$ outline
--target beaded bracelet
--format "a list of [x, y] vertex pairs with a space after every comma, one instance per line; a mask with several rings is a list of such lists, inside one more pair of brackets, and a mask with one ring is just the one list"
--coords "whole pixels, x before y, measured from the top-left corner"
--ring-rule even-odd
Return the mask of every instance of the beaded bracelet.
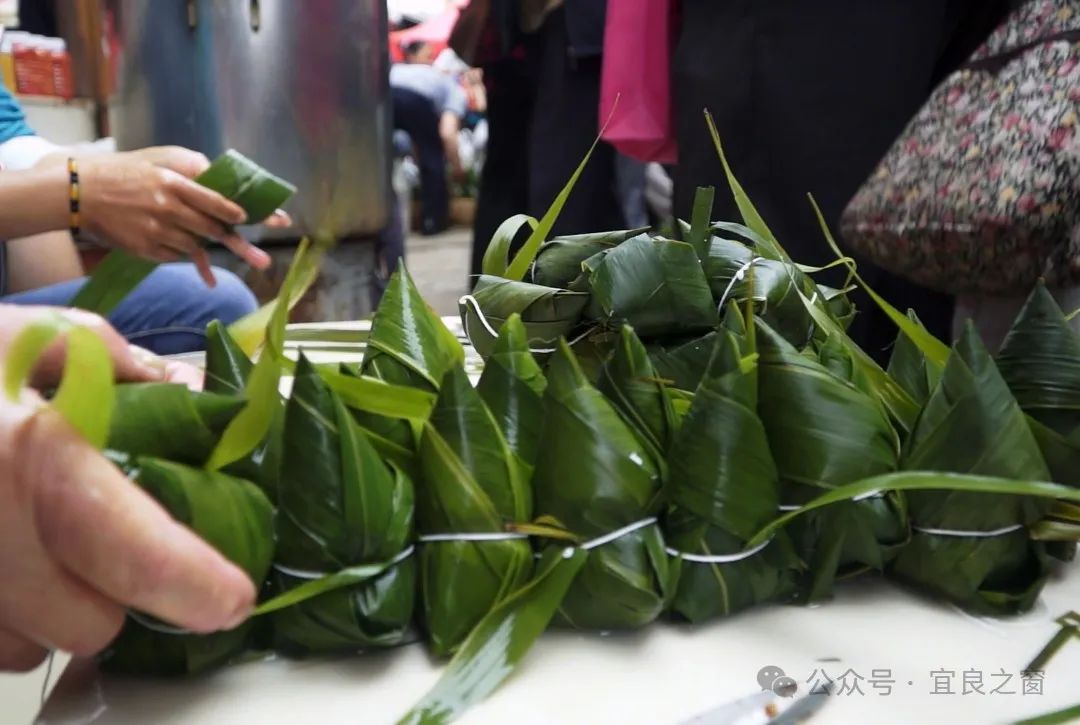
[[67, 164], [69, 175], [69, 209], [70, 213], [69, 222], [69, 228], [73, 239], [78, 240], [80, 236], [80, 191], [78, 167], [77, 161], [73, 158], [68, 158]]

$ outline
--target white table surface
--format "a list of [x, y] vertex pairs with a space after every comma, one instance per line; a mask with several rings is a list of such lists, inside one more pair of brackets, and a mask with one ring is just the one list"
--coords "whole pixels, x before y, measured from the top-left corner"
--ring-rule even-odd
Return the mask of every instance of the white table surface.
[[[877, 578], [844, 584], [834, 600], [818, 607], [768, 606], [696, 628], [661, 622], [636, 633], [605, 636], [564, 631], [547, 632], [508, 682], [461, 721], [481, 725], [552, 723], [674, 724], [701, 711], [756, 691], [756, 673], [767, 664], [781, 667], [806, 691], [816, 668], [849, 687], [845, 694], [834, 694], [813, 721], [827, 723], [1003, 723], [1080, 703], [1080, 640], [1067, 645], [1046, 669], [1042, 695], [1022, 695], [1019, 672], [1058, 629], [1052, 620], [1080, 603], [1080, 563], [1061, 568], [1061, 576], [1050, 582], [1033, 612], [1012, 620], [984, 620], [914, 596]], [[39, 721], [45, 723], [95, 722], [118, 725], [189, 723], [392, 723], [435, 682], [440, 671], [418, 644], [387, 652], [301, 661], [275, 659], [236, 665], [205, 677], [176, 681], [139, 680], [86, 674], [58, 687]], [[933, 694], [933, 671], [953, 671], [952, 694]], [[986, 694], [961, 694], [964, 670], [980, 674]], [[889, 670], [894, 683], [891, 695], [870, 685], [874, 670]], [[1006, 687], [1017, 694], [989, 694], [1003, 679], [992, 676], [1002, 671], [1014, 675]], [[847, 670], [865, 678], [860, 696], [849, 688], [858, 681]]]
[[[1060, 566], [1031, 614], [1001, 621], [972, 617], [948, 605], [927, 601], [876, 577], [840, 585], [835, 600], [816, 607], [767, 606], [697, 628], [660, 622], [639, 632], [604, 635], [561, 631], [546, 632], [509, 682], [460, 721], [480, 725], [559, 723], [675, 724], [702, 711], [756, 691], [757, 671], [768, 665], [780, 667], [806, 692], [821, 669], [845, 688], [832, 696], [813, 721], [827, 723], [1005, 723], [1080, 703], [1080, 640], [1069, 643], [1047, 668], [1040, 694], [1023, 694], [1019, 673], [1058, 629], [1053, 619], [1080, 606], [1080, 562]], [[101, 676], [85, 663], [69, 668], [39, 717], [41, 723], [95, 723], [125, 725], [188, 723], [234, 725], [254, 723], [393, 723], [437, 680], [441, 667], [417, 644], [390, 651], [298, 661], [276, 658], [236, 665], [199, 678], [172, 681]], [[333, 359], [359, 360], [362, 350], [354, 348], [311, 353], [318, 362]], [[983, 693], [962, 694], [965, 670], [970, 683], [981, 679]], [[954, 693], [933, 695], [935, 671]], [[895, 679], [889, 694], [869, 680]], [[1012, 677], [998, 695], [989, 692], [1004, 683], [1003, 671]], [[362, 323], [340, 323], [340, 329], [362, 329]], [[40, 689], [40, 678], [25, 686]]]

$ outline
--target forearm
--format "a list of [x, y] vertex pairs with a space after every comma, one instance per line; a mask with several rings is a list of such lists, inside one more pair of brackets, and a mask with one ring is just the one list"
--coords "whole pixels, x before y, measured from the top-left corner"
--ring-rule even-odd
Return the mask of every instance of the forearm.
[[439, 133], [447, 160], [453, 170], [458, 170], [461, 168], [458, 133], [460, 128], [460, 121], [455, 114], [447, 112], [441, 116], [439, 127]]
[[69, 224], [69, 187], [67, 170], [62, 164], [47, 164], [33, 169], [0, 173], [0, 239], [11, 239], [67, 228]]

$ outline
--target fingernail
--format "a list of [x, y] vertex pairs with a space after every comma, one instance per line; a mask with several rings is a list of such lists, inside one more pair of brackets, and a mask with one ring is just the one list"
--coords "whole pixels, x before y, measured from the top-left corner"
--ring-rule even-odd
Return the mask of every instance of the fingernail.
[[129, 345], [129, 349], [133, 358], [137, 365], [147, 373], [148, 377], [161, 379], [165, 377], [167, 362], [148, 350], [135, 345]]

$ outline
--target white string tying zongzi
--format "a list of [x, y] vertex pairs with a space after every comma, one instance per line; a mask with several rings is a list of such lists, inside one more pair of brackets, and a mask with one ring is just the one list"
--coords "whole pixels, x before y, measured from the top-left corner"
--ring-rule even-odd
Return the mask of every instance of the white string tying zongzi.
[[734, 554], [722, 555], [706, 555], [684, 552], [668, 547], [664, 550], [670, 555], [692, 563], [713, 564], [728, 564], [743, 561], [763, 551], [773, 540], [773, 536], [755, 547]]
[[528, 539], [529, 535], [524, 533], [502, 532], [462, 532], [458, 533], [441, 533], [424, 535], [417, 537], [419, 543], [430, 543], [460, 541], [470, 541], [477, 542], [515, 540]]
[[[873, 490], [854, 497], [849, 500], [854, 503], [874, 498], [881, 498], [885, 496], [885, 492], [878, 490]], [[789, 512], [798, 510], [804, 507], [803, 505], [797, 504], [782, 504], [778, 506], [778, 510], [782, 512]]]
[[[146, 628], [159, 633], [177, 636], [190, 635], [191, 631], [173, 626], [148, 617], [131, 609], [126, 615], [132, 620]], [[338, 572], [324, 572], [296, 569], [275, 563], [273, 567], [276, 571], [298, 579], [315, 580], [330, 576]], [[410, 545], [388, 562], [385, 569], [389, 569], [413, 555], [416, 546]]]
[[648, 517], [601, 536], [580, 544], [573, 548], [578, 548], [587, 551], [599, 547], [647, 527], [657, 523], [657, 517]]
[[[294, 578], [309, 580], [316, 580], [338, 573], [299, 569], [285, 566], [275, 562], [272, 567], [278, 572]], [[386, 568], [388, 569], [398, 564], [413, 555], [415, 551], [415, 545], [410, 545], [400, 552], [386, 564]]]
[[753, 257], [750, 261], [741, 266], [735, 273], [729, 282], [720, 299], [718, 306], [718, 310], [722, 313], [728, 298], [736, 283], [744, 278], [747, 271], [756, 263], [764, 259], [760, 257]]
[[[468, 307], [477, 316], [487, 333], [493, 338], [497, 338], [499, 333], [494, 329], [487, 319], [478, 302], [472, 295], [463, 295], [459, 300], [459, 304]], [[595, 328], [590, 328], [569, 342], [568, 346], [572, 347], [589, 336]], [[530, 347], [529, 351], [534, 354], [552, 354], [556, 352], [557, 348], [536, 348]], [[463, 327], [466, 337], [471, 338], [469, 331], [469, 315], [464, 315], [463, 320]]]
[[912, 526], [912, 530], [919, 533], [930, 535], [960, 538], [994, 538], [1007, 535], [1027, 528], [1022, 524], [1016, 524], [997, 529], [986, 531], [975, 531], [931, 528], [927, 527]]

